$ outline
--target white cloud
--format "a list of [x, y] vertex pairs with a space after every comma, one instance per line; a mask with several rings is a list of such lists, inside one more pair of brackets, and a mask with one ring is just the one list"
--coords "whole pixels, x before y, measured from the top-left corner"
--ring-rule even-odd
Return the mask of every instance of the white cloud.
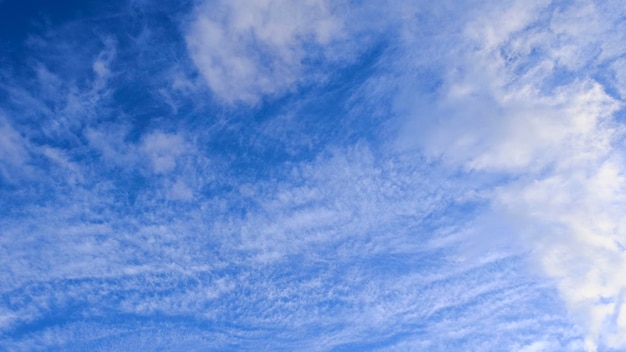
[[305, 68], [303, 61], [310, 56], [314, 60], [321, 50], [339, 36], [342, 24], [339, 18], [333, 14], [332, 5], [323, 0], [294, 1], [276, 0], [248, 1], [228, 1], [206, 2], [195, 10], [195, 17], [187, 33], [186, 39], [189, 52], [198, 69], [216, 96], [229, 103], [237, 102], [254, 103], [265, 95], [276, 95], [292, 89], [298, 82]]
[[27, 163], [30, 158], [28, 150], [28, 141], [20, 135], [10, 124], [2, 114], [0, 114], [0, 139], [0, 174], [3, 179], [11, 183], [17, 182], [22, 178], [30, 173], [30, 168]]
[[[401, 218], [413, 218], [417, 221], [448, 203], [433, 192], [422, 173], [422, 169], [399, 170], [391, 161], [388, 165], [378, 165], [367, 146], [360, 145], [346, 150], [334, 150], [332, 156], [296, 166], [292, 171], [293, 179], [288, 182], [279, 184], [277, 189], [251, 190], [244, 186], [242, 191], [259, 199], [260, 211], [248, 214], [243, 222], [237, 225], [235, 235], [241, 238], [240, 249], [252, 252], [260, 262], [273, 263], [293, 254], [306, 252], [312, 247], [334, 246], [347, 241], [346, 245], [339, 245], [336, 249], [337, 255], [350, 255], [351, 250], [357, 252], [365, 245], [368, 252], [399, 252], [416, 250], [417, 243], [412, 243], [403, 231], [391, 228]], [[389, 233], [382, 236], [375, 236], [376, 229], [388, 228]], [[443, 181], [439, 186], [442, 190], [455, 188]], [[228, 228], [234, 224], [220, 224]]]
[[[32, 77], [22, 82], [16, 81], [19, 76], [8, 72], [1, 72], [6, 79], [0, 86], [8, 94], [6, 112], [12, 116], [6, 118], [4, 109], [0, 115], [0, 133], [3, 137], [0, 143], [0, 175], [13, 184], [19, 180], [36, 180], [51, 181], [57, 184], [76, 184], [85, 180], [78, 165], [71, 160], [71, 151], [57, 145], [62, 144], [74, 146], [81, 144], [81, 127], [90, 125], [98, 107], [109, 94], [108, 80], [111, 73], [108, 67], [115, 56], [115, 43], [107, 40], [104, 47], [92, 62], [95, 76], [92, 80], [85, 80], [83, 86], [70, 79], [65, 79], [51, 68], [42, 61], [35, 61], [32, 70]], [[97, 138], [88, 127], [85, 133], [92, 137]], [[9, 121], [20, 121], [13, 124]]]
[[116, 57], [116, 42], [110, 38], [103, 41], [105, 46], [100, 52], [93, 62], [92, 67], [95, 77], [92, 84], [91, 90], [91, 94], [95, 95], [106, 89], [109, 83], [109, 80], [113, 74], [110, 67], [113, 61]]
[[[188, 143], [183, 136], [175, 133], [167, 133], [160, 131], [154, 131], [144, 136], [140, 142], [136, 143], [126, 140], [128, 129], [122, 125], [112, 125], [110, 126], [101, 126], [97, 129], [93, 128], [86, 130], [85, 134], [91, 146], [100, 152], [103, 158], [112, 165], [120, 166], [129, 169], [146, 169], [156, 175], [165, 175], [174, 171], [184, 157], [195, 152], [193, 146]], [[179, 190], [183, 190], [181, 183]]]
[[626, 58], [621, 58], [614, 61], [611, 67], [614, 72], [614, 78], [617, 89], [622, 99], [626, 99]]
[[97, 128], [87, 128], [84, 133], [91, 147], [98, 151], [102, 156], [104, 160], [114, 165], [122, 166], [127, 165], [131, 165], [137, 162], [135, 154], [130, 151], [131, 145], [125, 140], [128, 133], [128, 127], [119, 124], [108, 126], [102, 125]]
[[489, 101], [475, 101], [477, 96], [473, 94], [456, 94], [444, 98], [440, 103], [443, 107], [437, 112], [448, 115], [439, 128], [429, 132], [423, 141], [428, 152], [442, 155], [446, 160], [456, 163], [462, 163], [467, 169], [497, 171], [537, 171], [556, 162], [564, 163], [567, 156], [568, 162], [582, 163], [586, 160], [594, 159], [610, 150], [612, 139], [611, 115], [619, 108], [619, 104], [605, 93], [599, 84], [585, 80], [559, 89], [551, 95], [546, 95], [531, 86], [516, 86], [514, 90], [491, 95]]
[[[457, 58], [447, 58], [444, 65], [448, 71], [436, 101], [429, 107], [415, 106], [416, 123], [422, 130], [411, 129], [421, 138], [416, 142], [405, 136], [402, 146], [417, 145], [431, 157], [440, 158], [455, 168], [504, 175], [511, 179], [494, 190], [484, 190], [492, 199], [493, 219], [508, 223], [538, 260], [544, 273], [556, 280], [562, 297], [587, 334], [586, 350], [594, 351], [599, 344], [613, 348], [626, 347], [621, 304], [626, 287], [624, 244], [626, 240], [626, 190], [624, 161], [626, 154], [619, 146], [625, 128], [612, 117], [622, 106], [622, 102], [609, 95], [603, 85], [592, 78], [597, 67], [611, 63], [614, 57], [623, 55], [626, 42], [609, 33], [606, 23], [613, 23], [615, 15], [592, 1], [582, 1], [579, 5], [559, 7], [546, 1], [531, 2], [513, 1], [468, 20], [463, 36], [457, 38], [459, 50]], [[500, 225], [481, 229], [501, 229], [487, 236], [505, 236]], [[565, 70], [568, 79], [559, 81], [558, 70]], [[619, 60], [613, 63], [619, 83]], [[608, 43], [619, 44], [621, 53]], [[432, 113], [430, 120], [423, 117]]]
[[81, 183], [85, 180], [83, 172], [78, 164], [70, 160], [64, 151], [59, 149], [46, 146], [42, 146], [44, 147], [38, 148], [39, 152], [44, 155], [58, 167], [53, 167], [52, 169], [61, 173], [63, 180], [69, 184], [74, 185]]
[[173, 200], [188, 201], [193, 199], [193, 191], [191, 187], [183, 180], [179, 179], [174, 182], [173, 184], [169, 185], [169, 189], [166, 194], [166, 198]]
[[520, 182], [500, 189], [496, 197], [494, 207], [507, 212], [509, 217], [529, 225], [525, 232], [529, 245], [535, 250], [546, 273], [557, 279], [561, 293], [582, 325], [588, 329], [590, 346], [602, 341], [614, 348], [623, 347], [626, 342], [620, 333], [626, 326], [620, 324], [620, 307], [626, 285], [624, 278], [626, 267], [626, 259], [624, 255], [625, 228], [626, 185], [624, 178], [623, 158], [619, 156], [590, 163], [580, 164], [552, 173], [530, 183]]
[[171, 171], [176, 167], [178, 158], [180, 158], [182, 154], [189, 151], [188, 146], [185, 142], [182, 136], [175, 134], [168, 134], [161, 132], [154, 132], [145, 136], [139, 148], [141, 152], [145, 154], [149, 158], [152, 169], [156, 174], [163, 174]]
[[11, 326], [11, 325], [15, 323], [16, 320], [18, 320], [17, 316], [14, 312], [8, 311], [7, 310], [3, 308], [0, 312], [0, 330], [4, 330]]

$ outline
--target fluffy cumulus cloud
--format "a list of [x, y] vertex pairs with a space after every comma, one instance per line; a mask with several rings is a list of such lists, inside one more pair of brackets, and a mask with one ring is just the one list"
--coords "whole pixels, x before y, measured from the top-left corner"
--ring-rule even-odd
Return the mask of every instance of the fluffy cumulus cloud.
[[340, 37], [343, 24], [340, 16], [336, 15], [332, 3], [322, 0], [296, 2], [279, 0], [267, 1], [229, 1], [207, 2], [198, 6], [193, 16], [193, 21], [186, 36], [186, 41], [191, 57], [210, 88], [218, 98], [226, 102], [240, 102], [255, 103], [264, 95], [277, 95], [293, 88], [299, 81], [302, 73], [308, 69], [306, 61], [313, 62], [318, 61], [324, 57], [329, 46]]
[[[555, 279], [562, 295], [576, 318], [587, 330], [586, 350], [596, 350], [599, 344], [608, 348], [623, 348], [625, 327], [621, 303], [626, 282], [623, 277], [625, 232], [624, 225], [624, 153], [620, 146], [623, 139], [623, 126], [614, 117], [622, 108], [619, 70], [615, 70], [613, 79], [601, 80], [605, 66], [618, 66], [624, 52], [614, 49], [621, 41], [616, 28], [621, 28], [614, 12], [616, 4], [591, 2], [556, 3], [544, 2], [517, 2], [489, 8], [478, 18], [469, 19], [459, 42], [469, 47], [459, 59], [447, 62], [449, 71], [439, 95], [429, 110], [438, 116], [438, 122], [425, 121], [426, 129], [417, 143], [432, 156], [468, 171], [503, 174], [513, 178], [489, 192], [492, 211], [507, 218], [509, 230], [520, 235], [547, 275]], [[414, 119], [425, 119], [421, 114]]]
[[502, 1], [458, 2], [388, 1], [383, 3], [261, 0], [249, 1], [120, 2], [107, 7], [75, 5], [71, 12], [43, 7], [39, 16], [15, 4], [0, 1], [0, 14], [16, 13], [15, 30], [0, 30], [4, 50], [0, 56], [0, 298], [0, 350], [140, 350], [483, 351], [618, 351], [626, 348], [626, 210], [626, 154], [623, 146], [626, 40], [621, 1]]

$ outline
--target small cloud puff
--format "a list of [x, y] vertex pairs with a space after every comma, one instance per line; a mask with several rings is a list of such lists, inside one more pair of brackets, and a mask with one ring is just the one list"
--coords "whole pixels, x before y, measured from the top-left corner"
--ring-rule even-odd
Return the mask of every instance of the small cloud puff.
[[171, 200], [184, 201], [188, 201], [193, 199], [193, 191], [189, 185], [184, 181], [182, 180], [178, 180], [172, 184], [166, 194], [167, 199]]
[[186, 40], [189, 53], [193, 61], [211, 89], [220, 100], [229, 103], [255, 103], [264, 95], [275, 95], [289, 90], [301, 79], [300, 75], [304, 68], [303, 60], [309, 55], [308, 51], [326, 47], [340, 34], [341, 20], [333, 14], [329, 4], [322, 0], [296, 2], [281, 0], [267, 0], [265, 1], [229, 1], [207, 2], [196, 9], [195, 18], [187, 33]]
[[193, 148], [182, 135], [165, 133], [160, 131], [153, 132], [144, 136], [138, 144], [126, 140], [127, 130], [122, 126], [116, 125], [97, 129], [88, 129], [85, 134], [91, 146], [96, 150], [100, 152], [104, 160], [114, 165], [129, 169], [138, 168], [145, 168], [155, 175], [165, 175], [176, 169], [179, 160], [183, 155], [193, 153]]
[[187, 151], [187, 146], [182, 136], [174, 134], [168, 134], [161, 132], [155, 132], [144, 137], [139, 149], [143, 154], [147, 156], [150, 162], [153, 172], [157, 174], [162, 174], [170, 172], [176, 167], [178, 158]]

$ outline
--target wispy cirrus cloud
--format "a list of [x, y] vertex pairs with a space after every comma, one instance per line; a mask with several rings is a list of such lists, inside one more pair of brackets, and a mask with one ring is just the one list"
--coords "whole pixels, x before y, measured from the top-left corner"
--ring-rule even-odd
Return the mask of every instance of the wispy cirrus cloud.
[[[5, 68], [2, 85], [4, 152], [0, 151], [3, 179], [23, 182], [21, 189], [1, 185], [0, 288], [0, 347], [12, 350], [44, 349], [241, 350], [541, 350], [588, 351], [622, 348], [623, 204], [622, 127], [615, 117], [621, 110], [621, 37], [608, 28], [621, 25], [615, 3], [580, 2], [573, 5], [544, 1], [467, 4], [389, 2], [385, 4], [263, 1], [165, 5], [134, 2], [110, 18], [92, 19], [98, 26], [82, 26], [79, 21], [66, 28], [97, 28], [91, 46], [81, 52], [68, 30], [30, 38], [28, 74]], [[162, 18], [163, 31], [151, 19]]]
[[[214, 341], [215, 350], [229, 346], [252, 351], [262, 340], [267, 349], [290, 349], [306, 343], [307, 349], [320, 350], [366, 346], [400, 346], [407, 336], [421, 336], [421, 344], [435, 350], [449, 345], [487, 351], [497, 345], [522, 346], [535, 341], [537, 326], [526, 322], [528, 314], [566, 329], [567, 323], [551, 316], [512, 309], [550, 292], [516, 270], [524, 262], [505, 252], [477, 259], [469, 256], [460, 259], [463, 236], [458, 236], [458, 222], [437, 217], [456, 201], [447, 198], [460, 192], [434, 182], [427, 168], [415, 169], [373, 156], [364, 146], [353, 150], [336, 150], [332, 156], [298, 166], [293, 175], [277, 184], [270, 181], [258, 184], [256, 189], [240, 191], [250, 195], [257, 191], [257, 206], [249, 206], [247, 215], [222, 210], [215, 200], [201, 200], [191, 209], [166, 211], [163, 207], [151, 208], [157, 213], [122, 213], [125, 209], [101, 215], [102, 224], [76, 226], [74, 219], [85, 210], [65, 208], [65, 217], [51, 209], [38, 213], [39, 225], [31, 225], [27, 238], [36, 241], [50, 236], [58, 239], [41, 247], [40, 261], [21, 266], [14, 261], [4, 283], [13, 282], [11, 297], [30, 297], [27, 302], [12, 298], [10, 308], [22, 316], [11, 324], [27, 331], [43, 323], [35, 332], [18, 339], [5, 341], [5, 346], [18, 348], [34, 344], [75, 349], [104, 341], [113, 346], [123, 343], [154, 349], [187, 330], [168, 325], [168, 319], [188, 321], [195, 336], [211, 340], [222, 335], [224, 340]], [[87, 319], [83, 338], [72, 335], [80, 325], [69, 314], [67, 324], [49, 324], [42, 321], [53, 311], [66, 312], [70, 309], [83, 317], [113, 317], [128, 313], [156, 330], [145, 335], [120, 325], [120, 335], [104, 324]], [[31, 251], [26, 243], [15, 240], [20, 234], [8, 236], [4, 245], [11, 249], [15, 260], [19, 243], [26, 259]], [[543, 337], [556, 344], [562, 330], [542, 330]], [[147, 339], [159, 330], [164, 341]], [[4, 228], [23, 229], [20, 223], [7, 223]], [[505, 330], [490, 328], [506, 322], [511, 325]], [[136, 202], [135, 207], [149, 207], [150, 203]], [[60, 298], [53, 297], [61, 288], [66, 293]], [[491, 344], [479, 341], [498, 336]], [[212, 329], [197, 329], [207, 323]], [[226, 223], [212, 214], [229, 219]]]
[[27, 162], [30, 157], [28, 150], [28, 141], [23, 138], [9, 123], [4, 116], [0, 116], [0, 132], [3, 136], [2, 142], [0, 142], [2, 146], [0, 154], [0, 173], [4, 181], [10, 183], [16, 183], [21, 178], [29, 174]]

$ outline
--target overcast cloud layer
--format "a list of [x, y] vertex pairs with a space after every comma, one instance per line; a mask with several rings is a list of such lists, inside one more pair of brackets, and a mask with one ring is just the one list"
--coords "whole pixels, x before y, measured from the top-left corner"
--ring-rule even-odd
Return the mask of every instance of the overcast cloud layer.
[[10, 351], [526, 351], [626, 351], [626, 152], [624, 147], [626, 83], [626, 5], [623, 1], [399, 1], [371, 2], [308, 0], [144, 2], [134, 1], [35, 3], [0, 2], [0, 20], [10, 25], [0, 30], [0, 349]]

